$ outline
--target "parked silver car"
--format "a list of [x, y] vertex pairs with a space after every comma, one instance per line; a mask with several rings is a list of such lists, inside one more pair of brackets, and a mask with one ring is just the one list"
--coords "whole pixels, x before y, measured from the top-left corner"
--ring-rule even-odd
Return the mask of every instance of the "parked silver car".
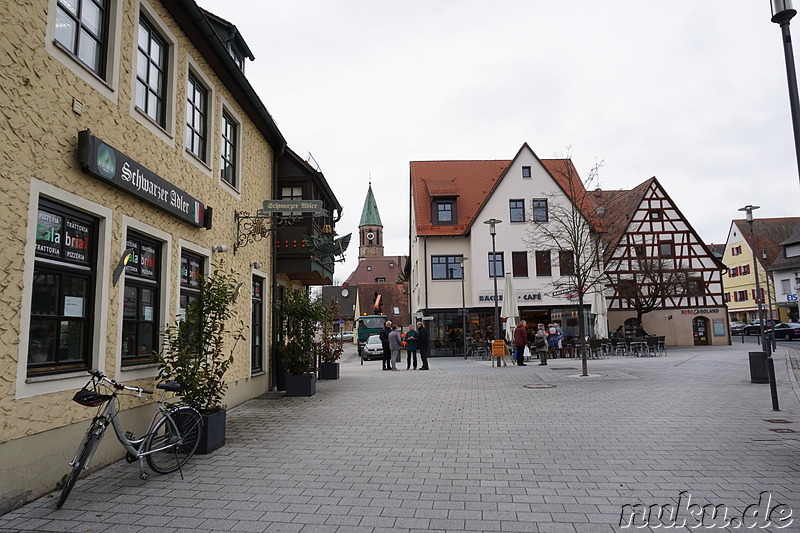
[[383, 347], [379, 335], [371, 335], [367, 340], [362, 350], [362, 355], [363, 359], [368, 360], [375, 358], [382, 359], [383, 355]]
[[354, 337], [354, 335], [353, 331], [343, 331], [335, 334], [335, 338], [337, 341], [348, 342], [352, 342]]

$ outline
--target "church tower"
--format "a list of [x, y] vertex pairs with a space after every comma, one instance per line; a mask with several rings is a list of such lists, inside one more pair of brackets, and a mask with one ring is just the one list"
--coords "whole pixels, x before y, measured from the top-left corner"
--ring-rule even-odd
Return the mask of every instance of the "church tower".
[[370, 181], [369, 187], [363, 208], [359, 226], [359, 261], [369, 257], [384, 257], [383, 236], [383, 228], [374, 195], [372, 190]]

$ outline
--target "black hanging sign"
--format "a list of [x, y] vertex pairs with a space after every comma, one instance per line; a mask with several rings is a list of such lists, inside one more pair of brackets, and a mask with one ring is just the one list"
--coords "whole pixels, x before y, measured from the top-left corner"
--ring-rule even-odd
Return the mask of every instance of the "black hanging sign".
[[90, 130], [82, 130], [78, 136], [78, 161], [85, 172], [131, 194], [156, 207], [163, 210], [193, 226], [211, 229], [212, 223], [212, 208], [205, 205], [159, 176], [91, 134]]

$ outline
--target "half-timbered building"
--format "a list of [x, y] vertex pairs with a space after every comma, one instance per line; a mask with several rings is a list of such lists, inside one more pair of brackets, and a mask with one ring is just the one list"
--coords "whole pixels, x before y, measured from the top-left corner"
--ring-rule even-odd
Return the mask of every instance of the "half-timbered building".
[[597, 199], [603, 207], [604, 229], [604, 260], [608, 277], [607, 294], [609, 327], [612, 331], [622, 326], [629, 332], [640, 325], [650, 334], [664, 335], [668, 345], [729, 345], [727, 306], [723, 300], [722, 275], [725, 266], [702, 241], [658, 180], [654, 176], [631, 190], [611, 191], [596, 191]]

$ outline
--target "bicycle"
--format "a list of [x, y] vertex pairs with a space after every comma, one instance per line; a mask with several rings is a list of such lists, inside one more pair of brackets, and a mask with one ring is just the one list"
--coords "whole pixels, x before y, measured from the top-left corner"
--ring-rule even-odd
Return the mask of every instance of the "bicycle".
[[[149, 390], [124, 385], [108, 378], [98, 371], [89, 371], [91, 378], [83, 388], [74, 395], [73, 401], [88, 407], [98, 407], [98, 413], [93, 419], [70, 465], [72, 469], [64, 485], [56, 507], [61, 508], [83, 470], [88, 469], [88, 465], [108, 426], [112, 426], [117, 438], [127, 452], [126, 459], [129, 463], [138, 461], [140, 479], [147, 480], [149, 475], [144, 469], [145, 459], [150, 469], [160, 474], [166, 474], [178, 470], [191, 458], [198, 446], [202, 424], [202, 417], [194, 407], [183, 404], [173, 404], [163, 401], [167, 392], [180, 392], [181, 384], [172, 381], [160, 384], [155, 387], [163, 391], [145, 435], [138, 439], [130, 432], [124, 432], [118, 419], [117, 393], [141, 398], [155, 393]], [[112, 394], [105, 394], [100, 391], [101, 386], [110, 389]], [[126, 390], [135, 394], [125, 394]]]

